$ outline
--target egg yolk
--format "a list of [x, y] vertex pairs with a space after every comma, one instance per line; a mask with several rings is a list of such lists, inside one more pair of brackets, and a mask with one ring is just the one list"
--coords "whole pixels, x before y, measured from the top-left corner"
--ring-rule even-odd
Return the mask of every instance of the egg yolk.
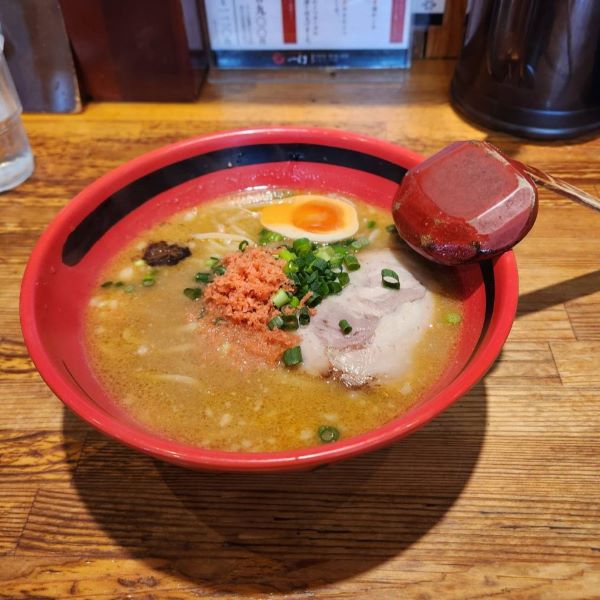
[[292, 214], [292, 221], [293, 225], [308, 232], [319, 233], [329, 232], [343, 226], [343, 216], [338, 208], [334, 205], [329, 203], [316, 201], [309, 201], [301, 204], [295, 208]]

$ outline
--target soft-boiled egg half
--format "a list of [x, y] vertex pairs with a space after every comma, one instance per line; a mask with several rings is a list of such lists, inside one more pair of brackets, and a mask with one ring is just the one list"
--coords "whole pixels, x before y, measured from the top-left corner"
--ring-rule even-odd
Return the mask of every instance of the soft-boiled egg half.
[[266, 228], [291, 239], [307, 238], [315, 242], [332, 242], [348, 238], [355, 234], [359, 226], [357, 213], [353, 204], [346, 200], [320, 195], [296, 195], [280, 204], [271, 204], [263, 208], [260, 214], [261, 224]]

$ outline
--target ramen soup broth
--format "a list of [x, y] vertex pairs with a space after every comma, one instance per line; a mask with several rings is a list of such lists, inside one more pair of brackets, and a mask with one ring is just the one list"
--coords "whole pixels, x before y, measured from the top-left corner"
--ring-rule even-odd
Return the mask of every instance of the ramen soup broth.
[[[221, 258], [239, 252], [239, 244], [247, 239], [251, 250], [261, 231], [260, 212], [265, 204], [284, 203], [296, 193], [285, 190], [240, 193], [213, 201], [175, 215], [137, 237], [107, 265], [90, 300], [86, 318], [86, 345], [94, 370], [111, 397], [144, 427], [178, 441], [213, 449], [236, 451], [276, 451], [324, 444], [323, 431], [335, 431], [343, 439], [381, 426], [412, 406], [444, 371], [457, 341], [462, 307], [449, 270], [418, 262], [418, 279], [429, 290], [431, 307], [422, 325], [415, 326], [419, 337], [405, 344], [396, 336], [396, 349], [386, 357], [409, 365], [396, 377], [377, 377], [356, 380], [335, 376], [335, 368], [325, 373], [313, 353], [301, 346], [306, 363], [287, 368], [280, 360], [267, 362], [255, 351], [261, 347], [261, 336], [242, 327], [233, 328], [223, 319], [206, 310], [204, 299], [184, 289], [205, 289], [207, 285], [194, 279], [196, 273], [210, 271], [211, 257]], [[370, 241], [354, 255], [360, 261], [382, 252], [409, 253], [396, 236], [385, 228], [393, 221], [386, 211], [351, 198], [356, 211], [358, 230], [353, 237]], [[312, 336], [323, 340], [324, 325], [317, 320], [335, 305], [329, 300], [338, 298], [354, 308], [352, 282], [361, 269], [349, 273], [351, 284], [337, 296], [330, 296], [312, 310], [312, 322], [296, 331], [307, 344]], [[161, 241], [188, 247], [192, 254], [174, 265], [150, 267], [141, 258], [149, 243]], [[339, 345], [361, 333], [354, 316], [355, 331], [347, 336], [335, 325]], [[396, 295], [404, 290], [383, 290], [378, 269], [373, 293]]]

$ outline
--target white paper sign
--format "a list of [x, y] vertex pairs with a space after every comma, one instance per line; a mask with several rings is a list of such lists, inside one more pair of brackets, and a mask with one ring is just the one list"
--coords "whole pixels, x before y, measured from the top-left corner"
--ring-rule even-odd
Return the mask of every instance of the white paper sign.
[[206, 9], [212, 50], [309, 50], [313, 49], [350, 50], [406, 49], [409, 45], [410, 27], [410, 0], [206, 0]]

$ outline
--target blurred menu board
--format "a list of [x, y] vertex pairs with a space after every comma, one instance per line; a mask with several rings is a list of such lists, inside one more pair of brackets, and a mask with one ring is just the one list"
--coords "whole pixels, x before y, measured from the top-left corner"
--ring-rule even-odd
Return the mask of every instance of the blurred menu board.
[[338, 67], [376, 67], [383, 68], [406, 67], [410, 66], [410, 42], [411, 16], [409, 0], [206, 0], [205, 5], [212, 56], [214, 65], [221, 68]]

